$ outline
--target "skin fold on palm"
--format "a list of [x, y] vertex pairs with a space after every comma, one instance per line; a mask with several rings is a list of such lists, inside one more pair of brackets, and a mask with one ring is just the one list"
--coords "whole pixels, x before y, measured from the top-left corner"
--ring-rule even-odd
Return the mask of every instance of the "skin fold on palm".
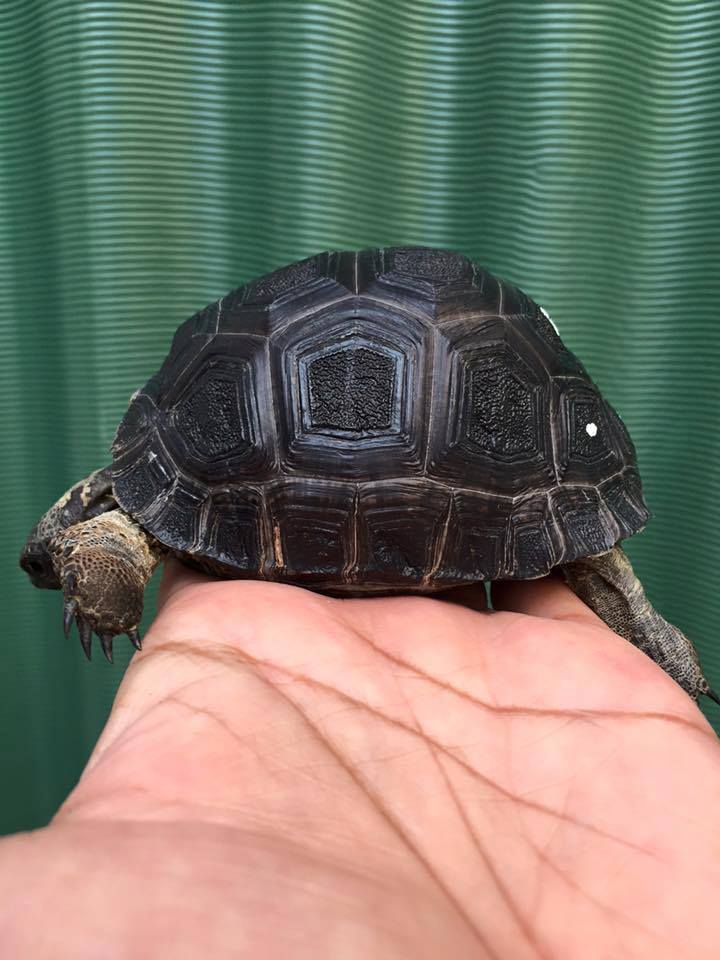
[[0, 941], [7, 957], [123, 957], [404, 958], [470, 957], [512, 960], [715, 958], [720, 927], [714, 903], [720, 879], [720, 752], [717, 739], [694, 702], [651, 661], [608, 628], [557, 578], [497, 586], [494, 612], [481, 609], [481, 587], [444, 599], [409, 597], [337, 600], [279, 584], [216, 582], [172, 563], [165, 574], [159, 615], [121, 684], [113, 711], [81, 780], [48, 828], [0, 842]]

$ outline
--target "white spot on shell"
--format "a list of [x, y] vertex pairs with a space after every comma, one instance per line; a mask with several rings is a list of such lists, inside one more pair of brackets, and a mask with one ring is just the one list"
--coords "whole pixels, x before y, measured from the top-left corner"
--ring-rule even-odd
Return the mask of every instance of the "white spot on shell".
[[598, 432], [598, 426], [593, 422], [591, 422], [586, 425], [585, 429], [587, 434], [591, 437], [595, 437]]
[[559, 331], [557, 326], [548, 313], [543, 307], [539, 307], [542, 313], [550, 323], [555, 331], [559, 335]]

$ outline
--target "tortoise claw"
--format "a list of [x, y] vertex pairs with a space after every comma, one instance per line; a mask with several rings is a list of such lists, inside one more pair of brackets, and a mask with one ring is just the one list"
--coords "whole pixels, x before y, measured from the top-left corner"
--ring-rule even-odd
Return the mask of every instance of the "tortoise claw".
[[104, 633], [100, 635], [101, 645], [105, 656], [109, 663], [113, 663], [113, 651], [112, 647], [113, 641], [113, 635], [109, 633]]
[[65, 602], [63, 614], [63, 628], [66, 639], [68, 638], [78, 607], [78, 603], [76, 599], [73, 598]]
[[91, 660], [92, 642], [92, 629], [88, 621], [80, 617], [78, 619], [78, 626], [81, 645], [88, 660]]
[[138, 628], [134, 627], [127, 631], [127, 635], [132, 643], [134, 647], [138, 651], [142, 649], [142, 643]]

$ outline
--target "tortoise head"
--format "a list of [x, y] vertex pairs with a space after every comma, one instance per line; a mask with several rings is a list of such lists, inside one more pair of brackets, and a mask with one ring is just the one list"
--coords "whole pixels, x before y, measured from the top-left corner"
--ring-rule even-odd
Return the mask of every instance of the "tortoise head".
[[20, 555], [20, 566], [28, 575], [34, 587], [49, 589], [59, 589], [61, 585], [56, 574], [49, 549], [49, 542], [50, 538], [47, 534], [46, 514], [33, 528], [29, 535]]
[[34, 586], [47, 589], [60, 589], [61, 584], [55, 570], [50, 545], [57, 534], [75, 524], [92, 518], [117, 506], [112, 493], [112, 482], [109, 469], [105, 468], [94, 472], [71, 488], [45, 513], [31, 531], [20, 555], [20, 566], [28, 575]]

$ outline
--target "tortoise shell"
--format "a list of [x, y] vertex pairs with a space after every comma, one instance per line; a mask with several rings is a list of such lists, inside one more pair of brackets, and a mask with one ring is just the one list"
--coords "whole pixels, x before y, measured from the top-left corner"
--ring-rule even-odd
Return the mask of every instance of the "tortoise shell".
[[317, 254], [256, 280], [213, 303], [180, 326], [162, 368], [134, 396], [113, 442], [113, 480], [117, 502], [156, 538], [187, 561], [226, 576], [287, 581], [335, 592], [442, 589], [464, 582], [542, 576], [556, 565], [603, 552], [643, 527], [648, 517], [631, 441], [621, 421], [573, 354], [565, 347], [546, 314], [526, 295], [456, 252], [406, 247]]

